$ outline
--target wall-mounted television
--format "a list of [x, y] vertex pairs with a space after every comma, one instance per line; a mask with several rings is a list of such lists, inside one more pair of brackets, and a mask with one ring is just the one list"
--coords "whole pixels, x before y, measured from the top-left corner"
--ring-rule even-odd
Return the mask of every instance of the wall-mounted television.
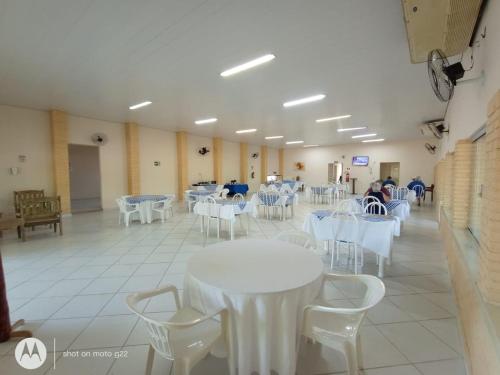
[[369, 157], [367, 156], [353, 156], [352, 161], [352, 165], [355, 166], [367, 166], [369, 163]]

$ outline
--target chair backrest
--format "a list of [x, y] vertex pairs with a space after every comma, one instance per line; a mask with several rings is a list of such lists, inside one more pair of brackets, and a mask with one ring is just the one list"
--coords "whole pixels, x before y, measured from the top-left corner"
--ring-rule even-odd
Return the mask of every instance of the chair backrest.
[[412, 190], [414, 190], [416, 194], [416, 197], [422, 197], [424, 193], [424, 189], [425, 190], [422, 185], [416, 185], [412, 187]]
[[293, 193], [293, 191], [290, 187], [290, 185], [284, 183], [279, 190], [280, 193], [285, 194]]
[[240, 193], [236, 193], [233, 197], [233, 200], [236, 201], [243, 201], [245, 200], [244, 196]]
[[220, 192], [224, 189], [224, 185], [218, 184], [215, 190], [215, 192]]
[[372, 214], [387, 215], [387, 209], [382, 203], [375, 201], [374, 202], [368, 203], [364, 208], [364, 213]]
[[267, 192], [259, 192], [258, 194], [259, 198], [264, 205], [268, 206], [272, 206], [276, 204], [280, 197], [280, 194], [276, 191], [269, 191]]
[[354, 200], [350, 199], [346, 199], [342, 200], [339, 200], [336, 206], [335, 211], [339, 212], [352, 213], [362, 212], [362, 210], [360, 210], [359, 206]]
[[273, 192], [277, 192], [279, 191], [278, 187], [274, 184], [270, 184], [267, 188], [267, 191]]
[[[314, 337], [318, 333], [326, 331], [334, 333], [347, 334], [352, 337], [355, 337], [368, 310], [380, 303], [385, 294], [385, 286], [383, 282], [375, 276], [367, 275], [348, 275], [326, 274], [324, 276], [323, 289], [329, 282], [335, 286], [336, 282], [340, 284], [345, 285], [344, 283], [362, 284], [365, 289], [364, 295], [360, 304], [354, 308], [348, 307], [336, 307], [316, 305], [310, 305], [305, 307], [304, 324], [304, 333], [310, 337]], [[335, 325], [323, 324], [321, 322], [336, 321]], [[308, 313], [314, 311], [315, 317]], [[318, 313], [322, 317], [317, 319]], [[328, 319], [321, 319], [324, 317]]]
[[381, 203], [379, 199], [377, 197], [373, 196], [366, 196], [362, 198], [361, 207], [362, 205], [363, 212], [365, 212], [365, 208], [368, 204], [373, 202], [377, 202]]
[[20, 205], [21, 201], [37, 199], [44, 198], [44, 190], [23, 190], [21, 191], [14, 191], [14, 200], [15, 212], [18, 213], [20, 212]]
[[262, 192], [266, 192], [267, 190], [267, 186], [264, 184], [260, 184], [259, 191]]
[[395, 190], [394, 195], [395, 196], [391, 198], [393, 199], [402, 200], [407, 199], [408, 194], [409, 190], [407, 187], [399, 187]]
[[119, 208], [120, 212], [124, 212], [126, 211], [125, 204], [125, 200], [122, 198], [116, 198], [116, 200], [115, 200]]
[[385, 188], [389, 190], [396, 188], [396, 186], [392, 184], [387, 184], [383, 186], [385, 187]]
[[208, 216], [213, 217], [219, 217], [220, 215], [220, 206], [212, 196], [208, 196], [206, 199], [205, 203], [207, 206], [207, 210]]
[[228, 192], [229, 194], [229, 189], [225, 188], [227, 189], [222, 189], [220, 193], [222, 199], [226, 199], [227, 197]]
[[279, 240], [298, 245], [305, 248], [309, 248], [313, 245], [314, 241], [311, 236], [307, 233], [302, 231], [294, 230], [282, 232], [275, 237], [275, 239]]
[[20, 201], [20, 216], [27, 220], [41, 218], [51, 218], [56, 217], [61, 214], [61, 207], [60, 196], [56, 197], [48, 197], [40, 198], [33, 200], [24, 200]]
[[334, 225], [336, 229], [335, 232], [335, 237], [334, 235], [336, 241], [342, 241], [356, 243], [358, 242], [359, 234], [359, 224], [358, 219], [353, 212], [347, 212], [333, 211], [331, 216], [335, 221]]
[[155, 320], [141, 313], [142, 309], [138, 307], [139, 303], [142, 301], [170, 291], [174, 291], [175, 301], [178, 310], [180, 307], [180, 300], [176, 289], [172, 286], [168, 286], [163, 288], [145, 292], [139, 292], [129, 295], [126, 300], [129, 309], [138, 316], [139, 316], [145, 325], [149, 334], [149, 340], [154, 349], [161, 355], [173, 361], [175, 355], [174, 348], [170, 342], [170, 330], [173, 328], [169, 322], [163, 322]]

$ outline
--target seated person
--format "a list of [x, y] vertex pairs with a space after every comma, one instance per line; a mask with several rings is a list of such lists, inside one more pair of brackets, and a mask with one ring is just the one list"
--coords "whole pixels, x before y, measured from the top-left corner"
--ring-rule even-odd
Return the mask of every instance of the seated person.
[[[380, 192], [385, 196], [387, 196], [387, 200], [388, 202], [391, 198], [391, 194], [389, 190], [384, 187], [383, 186], [383, 182], [382, 180], [378, 180], [370, 184], [370, 188], [365, 192], [364, 196], [368, 196], [373, 190], [373, 185], [377, 183], [380, 185], [379, 192]], [[384, 203], [383, 199], [382, 201], [381, 199], [381, 203]]]
[[421, 204], [420, 198], [424, 196], [426, 187], [420, 176], [416, 176], [418, 177], [413, 178], [411, 182], [407, 185], [408, 189], [413, 190], [415, 190], [416, 185], [417, 186], [421, 186], [422, 188], [417, 196], [418, 206], [422, 205]]
[[386, 180], [384, 180], [382, 185], [384, 186], [388, 185], [392, 185], [397, 186], [396, 182], [393, 180], [391, 176], [388, 176]]

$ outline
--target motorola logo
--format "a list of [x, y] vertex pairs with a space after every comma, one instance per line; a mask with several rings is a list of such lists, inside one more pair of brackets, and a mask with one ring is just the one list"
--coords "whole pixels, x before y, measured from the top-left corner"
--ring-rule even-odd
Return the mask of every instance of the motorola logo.
[[46, 347], [43, 342], [38, 339], [34, 338], [26, 338], [21, 341], [16, 345], [15, 352], [15, 356], [17, 363], [21, 366], [26, 369], [36, 369], [42, 366], [45, 361], [47, 356], [47, 352]]

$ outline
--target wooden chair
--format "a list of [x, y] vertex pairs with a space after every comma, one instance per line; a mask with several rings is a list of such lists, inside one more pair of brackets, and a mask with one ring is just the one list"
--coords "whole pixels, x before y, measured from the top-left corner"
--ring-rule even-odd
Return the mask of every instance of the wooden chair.
[[21, 201], [20, 206], [20, 211], [21, 217], [24, 221], [24, 227], [33, 227], [43, 225], [53, 224], [54, 228], [54, 234], [57, 230], [57, 224], [59, 224], [59, 231], [61, 236], [63, 234], [62, 225], [61, 204], [60, 197], [45, 197], [43, 198]]
[[21, 209], [20, 206], [22, 201], [36, 199], [44, 198], [45, 197], [44, 192], [44, 190], [24, 190], [20, 191], [14, 191], [14, 203], [16, 216], [20, 217], [20, 213]]

